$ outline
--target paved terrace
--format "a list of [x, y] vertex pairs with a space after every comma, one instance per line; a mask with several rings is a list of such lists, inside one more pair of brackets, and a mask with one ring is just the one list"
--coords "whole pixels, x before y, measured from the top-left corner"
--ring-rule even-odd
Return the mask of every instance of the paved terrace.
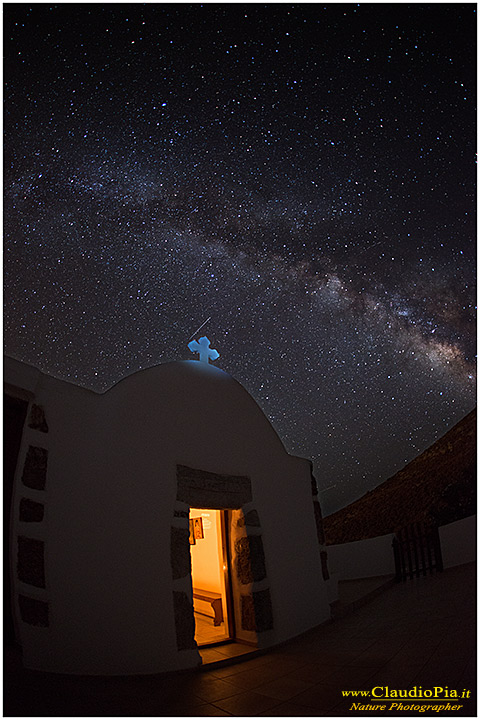
[[443, 573], [389, 587], [358, 609], [265, 653], [229, 659], [233, 664], [213, 664], [201, 670], [152, 676], [120, 678], [62, 676], [22, 670], [18, 656], [7, 655], [5, 663], [4, 716], [235, 716], [325, 716], [386, 715], [411, 717], [419, 712], [350, 712], [353, 700], [342, 698], [342, 690], [370, 689], [387, 685], [392, 689], [409, 689], [416, 685], [425, 689], [438, 686], [471, 691], [471, 699], [450, 702], [462, 706], [460, 711], [435, 713], [429, 709], [422, 716], [476, 716], [475, 624], [476, 612], [475, 567], [470, 564], [447, 570]]

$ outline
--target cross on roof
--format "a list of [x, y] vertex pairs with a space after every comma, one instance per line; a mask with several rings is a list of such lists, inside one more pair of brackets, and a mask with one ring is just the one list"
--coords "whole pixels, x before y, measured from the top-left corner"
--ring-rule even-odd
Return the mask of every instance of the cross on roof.
[[204, 362], [208, 364], [210, 360], [214, 361], [219, 357], [219, 353], [214, 349], [210, 349], [210, 342], [208, 338], [204, 336], [200, 338], [198, 342], [194, 340], [188, 343], [188, 348], [194, 353], [199, 353], [199, 362]]

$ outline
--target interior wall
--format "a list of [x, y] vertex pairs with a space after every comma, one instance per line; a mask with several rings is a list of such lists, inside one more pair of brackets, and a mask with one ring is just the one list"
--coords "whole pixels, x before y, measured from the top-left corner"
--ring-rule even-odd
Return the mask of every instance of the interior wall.
[[192, 562], [192, 579], [193, 587], [213, 592], [223, 593], [221, 569], [221, 541], [218, 515], [220, 511], [210, 510], [205, 510], [190, 508], [190, 519], [202, 517], [204, 533], [204, 539], [197, 539], [196, 544], [190, 546]]

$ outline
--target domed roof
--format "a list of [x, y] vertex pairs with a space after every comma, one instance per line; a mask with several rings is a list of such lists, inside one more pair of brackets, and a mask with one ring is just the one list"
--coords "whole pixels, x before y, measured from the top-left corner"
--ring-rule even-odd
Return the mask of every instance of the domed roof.
[[140, 421], [148, 416], [152, 422], [169, 426], [173, 430], [209, 437], [216, 434], [219, 442], [227, 436], [255, 443], [266, 441], [284, 447], [275, 430], [257, 403], [241, 384], [224, 371], [210, 364], [192, 360], [166, 363], [143, 370], [125, 378], [105, 393], [104, 397], [117, 398], [123, 408], [127, 407]]

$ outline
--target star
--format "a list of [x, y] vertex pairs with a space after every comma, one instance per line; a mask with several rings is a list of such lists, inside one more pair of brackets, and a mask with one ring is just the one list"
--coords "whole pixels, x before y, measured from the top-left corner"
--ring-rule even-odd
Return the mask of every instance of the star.
[[187, 343], [206, 316], [212, 344], [220, 352], [222, 368], [240, 381], [259, 403], [291, 453], [312, 458], [325, 514], [333, 511], [386, 479], [463, 417], [475, 405], [475, 78], [475, 8], [467, 4], [405, 5], [250, 5], [247, 12], [238, 5], [5, 5], [4, 337], [7, 353], [73, 383], [101, 392], [140, 368], [189, 357]]

